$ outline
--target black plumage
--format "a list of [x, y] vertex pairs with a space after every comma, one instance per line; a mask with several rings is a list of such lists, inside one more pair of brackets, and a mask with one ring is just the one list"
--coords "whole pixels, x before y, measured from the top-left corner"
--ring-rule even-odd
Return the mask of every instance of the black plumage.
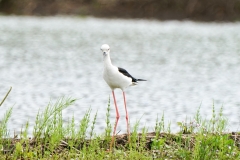
[[132, 79], [132, 82], [142, 81], [146, 81], [147, 80], [141, 79], [137, 79], [130, 75], [125, 69], [118, 67], [119, 72], [128, 77]]

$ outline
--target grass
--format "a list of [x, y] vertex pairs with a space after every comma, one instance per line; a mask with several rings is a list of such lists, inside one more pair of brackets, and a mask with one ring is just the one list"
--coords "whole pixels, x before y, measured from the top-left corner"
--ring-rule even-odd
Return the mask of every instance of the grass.
[[93, 111], [90, 109], [86, 112], [81, 121], [77, 125], [74, 116], [67, 123], [63, 123], [62, 115], [62, 111], [66, 108], [74, 104], [76, 100], [71, 98], [62, 98], [53, 103], [51, 101], [43, 112], [38, 112], [35, 122], [35, 125], [32, 133], [33, 137], [29, 139], [28, 131], [29, 123], [27, 122], [22, 130], [21, 134], [10, 137], [7, 127], [7, 123], [12, 114], [12, 107], [8, 110], [3, 118], [0, 122], [0, 159], [91, 159], [166, 159], [187, 159], [202, 160], [217, 159], [221, 160], [228, 159], [240, 159], [240, 133], [226, 133], [227, 121], [222, 114], [222, 107], [217, 114], [213, 103], [212, 110], [212, 116], [210, 120], [203, 119], [200, 113], [200, 107], [192, 120], [187, 118], [185, 122], [178, 122], [180, 130], [177, 134], [172, 134], [170, 130], [170, 123], [166, 128], [163, 114], [160, 119], [157, 118], [154, 132], [148, 132], [148, 128], [144, 127], [138, 134], [140, 121], [138, 121], [133, 125], [131, 133], [131, 142], [128, 143], [127, 134], [117, 135], [115, 141], [113, 152], [108, 152], [112, 131], [112, 126], [109, 119], [110, 115], [110, 101], [109, 99], [106, 115], [106, 127], [103, 134], [99, 135], [94, 132], [97, 116], [97, 111], [94, 115], [93, 119], [89, 118]]

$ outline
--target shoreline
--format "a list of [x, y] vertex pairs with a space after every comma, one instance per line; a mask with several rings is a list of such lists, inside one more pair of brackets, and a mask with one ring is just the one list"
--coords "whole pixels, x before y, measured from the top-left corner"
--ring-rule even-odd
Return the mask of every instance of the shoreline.
[[218, 22], [229, 22], [240, 21], [240, 1], [235, 0], [230, 2], [226, 1], [209, 0], [197, 1], [199, 0], [191, 1], [184, 0], [180, 2], [176, 0], [166, 1], [160, 1], [155, 0], [149, 1], [142, 0], [138, 1], [132, 0], [129, 1], [125, 0], [114, 0], [110, 2], [104, 0], [81, 1], [68, 0], [70, 1], [42, 1], [34, 0], [30, 2], [24, 0], [20, 2], [16, 2], [11, 0], [2, 0], [0, 3], [0, 13], [4, 15], [18, 15], [41, 16], [70, 15], [83, 16], [92, 16], [100, 18], [112, 18], [135, 19], [145, 19], [168, 20], [187, 20], [209, 22], [215, 21]]

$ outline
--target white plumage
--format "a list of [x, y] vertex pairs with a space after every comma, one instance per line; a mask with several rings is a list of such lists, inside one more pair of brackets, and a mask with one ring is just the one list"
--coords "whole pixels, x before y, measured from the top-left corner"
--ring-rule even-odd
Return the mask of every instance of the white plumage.
[[104, 68], [103, 77], [106, 82], [113, 91], [116, 88], [120, 88], [123, 92], [124, 90], [124, 89], [132, 85], [136, 85], [138, 81], [146, 81], [142, 79], [137, 79], [131, 76], [125, 69], [112, 65], [110, 57], [110, 47], [106, 44], [105, 44], [101, 46], [101, 49], [103, 53]]

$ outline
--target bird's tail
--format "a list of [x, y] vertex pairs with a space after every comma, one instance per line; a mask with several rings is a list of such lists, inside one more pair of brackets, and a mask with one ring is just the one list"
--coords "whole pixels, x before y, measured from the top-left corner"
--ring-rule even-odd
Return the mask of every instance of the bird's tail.
[[141, 79], [137, 79], [137, 81], [146, 81], [148, 80]]

